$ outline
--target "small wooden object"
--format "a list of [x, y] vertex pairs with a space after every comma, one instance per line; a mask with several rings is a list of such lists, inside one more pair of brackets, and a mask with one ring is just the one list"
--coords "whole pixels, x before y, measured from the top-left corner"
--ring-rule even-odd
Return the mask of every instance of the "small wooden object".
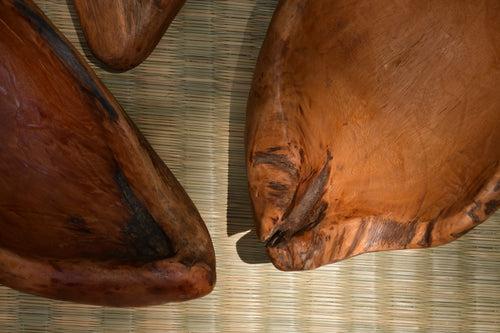
[[185, 2], [185, 0], [73, 0], [75, 5], [85, 37], [92, 52], [100, 61], [110, 68], [116, 71], [125, 71], [135, 67], [141, 63], [150, 55]]

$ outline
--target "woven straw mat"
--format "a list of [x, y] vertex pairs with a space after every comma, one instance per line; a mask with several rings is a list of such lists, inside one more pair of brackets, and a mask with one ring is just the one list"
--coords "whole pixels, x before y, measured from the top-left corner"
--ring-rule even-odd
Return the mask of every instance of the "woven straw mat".
[[252, 221], [245, 174], [243, 137], [246, 101], [257, 56], [277, 0], [189, 0], [150, 57], [136, 69], [122, 74], [110, 73], [96, 66], [86, 47], [70, 0], [40, 0], [36, 1], [54, 23], [86, 57], [106, 84], [186, 189], [200, 211], [211, 233], [217, 255], [218, 282], [215, 291], [207, 297], [189, 302], [137, 309], [119, 309], [80, 305], [35, 297], [0, 286], [0, 332], [292, 332], [500, 332], [500, 213], [494, 216], [460, 239], [447, 245], [428, 250], [410, 250], [367, 254], [309, 272], [284, 273], [275, 269], [265, 256], [264, 249], [252, 231]]

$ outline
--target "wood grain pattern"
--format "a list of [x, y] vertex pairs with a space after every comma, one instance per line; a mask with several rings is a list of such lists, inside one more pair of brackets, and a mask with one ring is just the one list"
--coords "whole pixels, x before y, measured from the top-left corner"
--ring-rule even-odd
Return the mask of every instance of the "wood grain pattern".
[[211, 291], [215, 282], [215, 257], [209, 234], [197, 210], [179, 183], [131, 122], [117, 102], [72, 47], [31, 1], [15, 0], [0, 0], [0, 52], [3, 58], [0, 67], [0, 210], [0, 283], [23, 291], [54, 298], [94, 304], [121, 306], [138, 306], [185, 300], [203, 296]]
[[125, 71], [137, 66], [147, 58], [154, 49], [165, 32], [185, 2], [185, 0], [73, 0], [86, 39], [93, 54], [103, 63], [110, 68], [117, 71]]
[[250, 190], [260, 239], [265, 242], [273, 263], [281, 270], [311, 269], [366, 252], [395, 249], [428, 247], [447, 243], [463, 235], [494, 213], [500, 204], [500, 7], [497, 0], [465, 1], [359, 1], [346, 3], [341, 1], [288, 0], [279, 3], [259, 59], [248, 106], [247, 123], [247, 161]]

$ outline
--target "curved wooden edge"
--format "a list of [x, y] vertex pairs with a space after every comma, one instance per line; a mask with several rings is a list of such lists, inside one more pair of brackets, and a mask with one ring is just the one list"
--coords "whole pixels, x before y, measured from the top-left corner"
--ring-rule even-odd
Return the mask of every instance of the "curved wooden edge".
[[[394, 221], [384, 217], [370, 217], [354, 219], [335, 226], [335, 230], [330, 229], [327, 235], [321, 236], [309, 234], [296, 235], [287, 243], [282, 246], [274, 247], [267, 247], [267, 251], [275, 267], [284, 271], [311, 270], [323, 265], [340, 261], [365, 253], [393, 250], [426, 248], [444, 245], [461, 237], [483, 222], [500, 207], [500, 169], [495, 174], [485, 187], [479, 191], [472, 202], [462, 209], [459, 213], [443, 218], [439, 217], [430, 221], [412, 221], [405, 223]], [[265, 241], [269, 236], [265, 234], [259, 234], [260, 240]], [[304, 252], [304, 244], [310, 244], [307, 253]], [[331, 251], [317, 251], [323, 248], [332, 249]], [[332, 252], [331, 256], [325, 255]]]
[[158, 305], [167, 302], [183, 301], [205, 296], [213, 290], [215, 283], [215, 271], [207, 265], [202, 263], [197, 263], [190, 267], [175, 261], [176, 257], [146, 264], [142, 266], [113, 265], [106, 263], [82, 261], [41, 260], [33, 258], [22, 257], [4, 249], [0, 249], [0, 283], [7, 281], [9, 286], [21, 291], [41, 296], [67, 301], [74, 301], [94, 305], [102, 305], [122, 307]]
[[[95, 18], [91, 19], [84, 19], [88, 16], [87, 7], [92, 7], [91, 0], [73, 0], [73, 6], [75, 7], [78, 18], [87, 43], [91, 52], [97, 60], [103, 64], [112, 71], [120, 73], [128, 71], [138, 66], [149, 57], [156, 47], [172, 22], [186, 2], [186, 0], [169, 0], [168, 8], [162, 10], [166, 11], [165, 19], [158, 26], [157, 32], [150, 36], [146, 36], [148, 40], [146, 45], [141, 45], [140, 40], [144, 36], [136, 35], [131, 37], [121, 46], [111, 48], [111, 45], [102, 46], [100, 38], [104, 36], [113, 37], [117, 37], [115, 29], [111, 28], [107, 29], [98, 24]], [[112, 27], [112, 24], [117, 22], [107, 22]], [[96, 29], [99, 25], [101, 29]]]

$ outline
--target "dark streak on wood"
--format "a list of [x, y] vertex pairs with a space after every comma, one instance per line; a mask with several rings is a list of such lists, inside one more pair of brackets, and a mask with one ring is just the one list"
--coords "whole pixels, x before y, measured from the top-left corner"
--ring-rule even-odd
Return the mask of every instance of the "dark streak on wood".
[[402, 223], [391, 220], [379, 220], [372, 222], [370, 230], [370, 235], [366, 243], [365, 250], [368, 250], [373, 247], [381, 244], [394, 245], [404, 248], [409, 244], [415, 235], [418, 221], [414, 220], [407, 223]]
[[[336, 236], [333, 236], [334, 238], [333, 242], [331, 244], [331, 248], [325, 249], [323, 249], [327, 251], [330, 253], [340, 253], [344, 244], [344, 239], [346, 231], [346, 229], [342, 227], [342, 232], [336, 234]], [[328, 234], [325, 238], [325, 242], [322, 244], [324, 245], [331, 242], [332, 236], [332, 235]]]
[[77, 217], [73, 216], [68, 219], [68, 228], [79, 233], [90, 234], [92, 233], [90, 229], [88, 227], [84, 219], [80, 217]]
[[304, 229], [298, 231], [301, 232], [311, 230], [315, 228], [321, 221], [323, 221], [326, 215], [326, 211], [328, 207], [328, 203], [325, 201], [321, 201], [321, 202], [314, 210], [312, 214], [311, 215], [310, 221], [313, 221], [305, 225]]
[[106, 112], [112, 121], [116, 121], [118, 116], [116, 111], [106, 96], [102, 94], [100, 89], [85, 67], [80, 61], [68, 42], [63, 39], [59, 33], [55, 31], [53, 27], [38, 13], [31, 8], [23, 1], [19, 0], [15, 0], [14, 4], [16, 8], [21, 14], [40, 34], [52, 47], [52, 49], [71, 74], [76, 77], [89, 94], [95, 98]]
[[301, 164], [304, 163], [305, 159], [305, 155], [304, 150], [303, 148], [299, 148], [299, 152]]
[[290, 198], [290, 194], [288, 191], [288, 185], [277, 182], [270, 182], [268, 185], [269, 191], [266, 192], [267, 199], [272, 202], [278, 207], [284, 211], [290, 206], [290, 202], [294, 200]]
[[286, 231], [281, 229], [277, 228], [266, 241], [266, 247], [277, 247], [282, 245], [284, 240], [284, 238], [286, 235]]
[[286, 220], [293, 210], [296, 205], [297, 198], [298, 192], [298, 187], [297, 187], [294, 192], [291, 200], [286, 207], [280, 207], [284, 209], [284, 212], [281, 218], [281, 220]]
[[500, 200], [490, 200], [485, 205], [484, 213], [488, 216], [492, 214], [497, 210], [500, 205]]
[[285, 146], [273, 146], [275, 147], [271, 147], [267, 149], [266, 150], [267, 153], [271, 153], [282, 150], [286, 150], [288, 148]]
[[126, 240], [135, 250], [136, 254], [139, 258], [147, 261], [165, 259], [175, 254], [170, 240], [163, 230], [154, 219], [150, 213], [140, 200], [136, 196], [122, 171], [118, 168], [115, 173], [115, 181], [119, 189], [123, 199], [130, 211], [132, 215], [130, 220], [123, 229], [123, 234]]
[[294, 163], [290, 160], [288, 156], [283, 154], [277, 154], [265, 152], [256, 152], [253, 158], [254, 165], [264, 164], [266, 165], [270, 165], [274, 166], [291, 175], [292, 177], [297, 178], [298, 175], [298, 171]]
[[365, 232], [367, 225], [367, 220], [363, 219], [360, 224], [352, 240], [349, 248], [346, 253], [345, 257], [349, 257], [351, 256], [358, 245]]
[[270, 181], [272, 182], [269, 182], [268, 187], [273, 190], [279, 192], [284, 192], [288, 190], [288, 186], [285, 184], [278, 182], [274, 181]]
[[344, 244], [344, 240], [346, 229], [344, 228], [340, 234], [336, 237], [335, 246], [333, 253], [337, 253], [341, 251], [342, 247]]
[[418, 244], [424, 247], [427, 247], [431, 245], [432, 237], [432, 232], [437, 221], [437, 219], [430, 220], [427, 224], [425, 232], [422, 238], [419, 242]]
[[304, 112], [302, 105], [299, 104], [299, 111], [302, 116], [304, 116], [305, 113]]
[[467, 214], [475, 224], [481, 223], [481, 220], [477, 214], [476, 213], [478, 209], [479, 211], [480, 205], [480, 204], [476, 202], [474, 202], [474, 206], [467, 212]]
[[297, 192], [295, 192], [294, 198], [289, 208], [282, 219], [283, 223], [273, 232], [266, 242], [266, 246], [271, 247], [281, 245], [290, 240], [293, 236], [317, 225], [325, 217], [325, 213], [328, 203], [320, 201], [323, 195], [330, 175], [330, 163], [332, 156], [328, 151], [326, 161], [320, 172], [310, 181], [307, 188], [301, 198], [297, 200]]

